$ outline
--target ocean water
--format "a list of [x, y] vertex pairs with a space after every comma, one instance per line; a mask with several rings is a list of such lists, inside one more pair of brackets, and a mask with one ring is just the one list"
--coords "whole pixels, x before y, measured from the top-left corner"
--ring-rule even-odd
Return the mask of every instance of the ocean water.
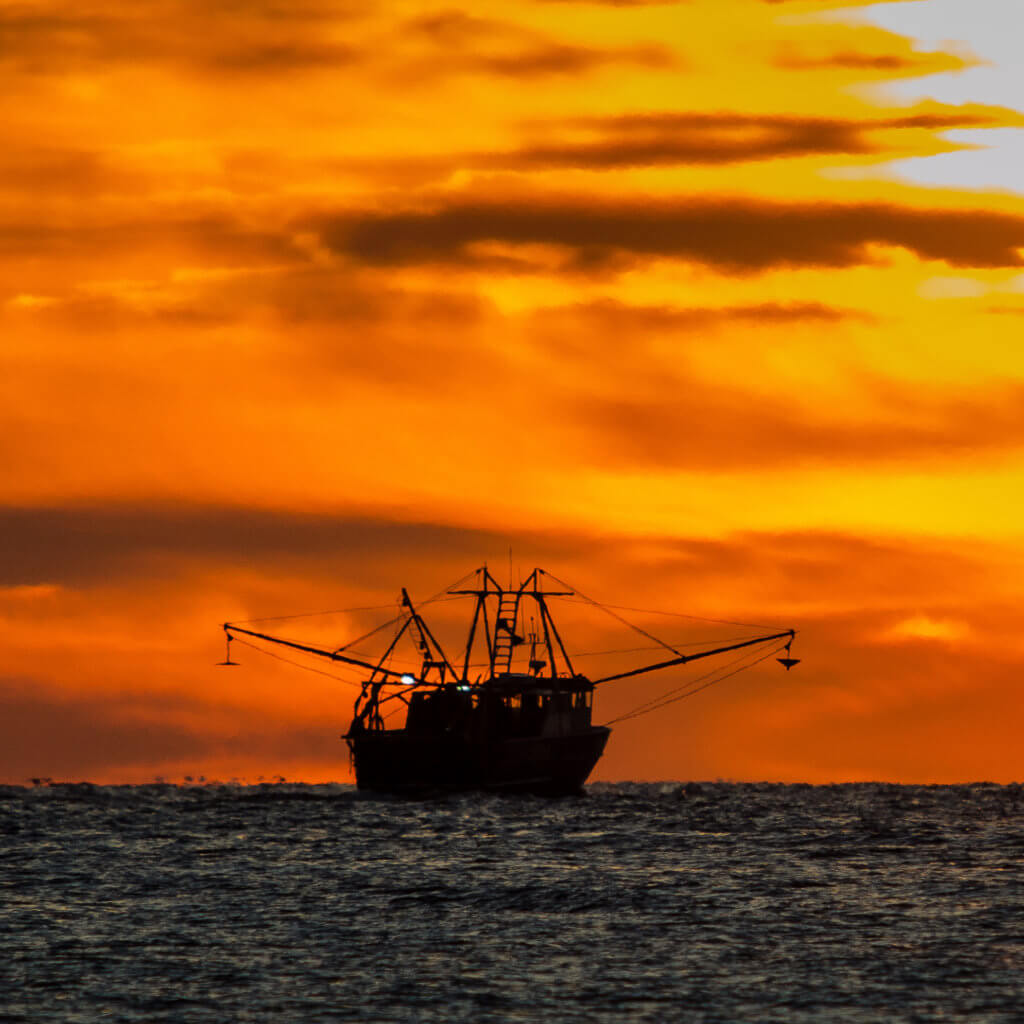
[[593, 785], [584, 798], [549, 799], [471, 795], [420, 801], [372, 798], [343, 785], [171, 786], [97, 787], [85, 784], [0, 788], [0, 1018], [4, 1021], [395, 1021], [707, 1022], [1024, 1021], [1024, 805], [1021, 786], [978, 785], [931, 787], [856, 784], [825, 787], [717, 783]]

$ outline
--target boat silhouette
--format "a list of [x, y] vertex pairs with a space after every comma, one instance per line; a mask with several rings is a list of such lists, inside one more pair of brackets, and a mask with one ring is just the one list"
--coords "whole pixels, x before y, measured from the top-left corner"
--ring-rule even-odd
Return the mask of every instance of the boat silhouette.
[[[789, 655], [795, 631], [790, 629], [686, 653], [658, 640], [674, 657], [593, 679], [576, 670], [551, 613], [551, 599], [580, 597], [597, 604], [542, 569], [535, 568], [518, 587], [502, 587], [485, 565], [442, 592], [444, 596], [474, 598], [464, 655], [458, 665], [449, 658], [404, 588], [394, 636], [376, 663], [353, 654], [354, 641], [333, 651], [225, 622], [228, 650], [224, 664], [231, 664], [230, 643], [241, 635], [367, 670], [345, 739], [349, 747], [359, 789], [394, 794], [474, 790], [561, 795], [579, 794], [603, 752], [611, 729], [591, 722], [595, 690], [600, 684], [670, 668], [719, 654], [781, 641], [784, 657], [776, 659], [788, 669], [798, 662]], [[412, 638], [420, 658], [419, 671], [414, 673], [389, 666], [402, 638]], [[482, 651], [484, 671], [471, 679], [476, 651]], [[401, 725], [389, 725], [394, 710], [405, 712]], [[532, 630], [525, 630], [528, 604], [533, 604]]]

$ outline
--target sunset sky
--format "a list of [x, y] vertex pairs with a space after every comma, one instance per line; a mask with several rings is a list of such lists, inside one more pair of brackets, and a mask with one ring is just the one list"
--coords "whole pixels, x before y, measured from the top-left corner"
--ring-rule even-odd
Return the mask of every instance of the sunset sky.
[[[546, 568], [609, 603], [798, 628], [798, 670], [761, 666], [659, 713], [617, 726], [593, 778], [939, 782], [1024, 779], [1019, 737], [1024, 714], [1024, 77], [1018, 55], [1024, 16], [1005, 0], [842, 4], [825, 0], [484, 0], [475, 4], [336, 0], [165, 0], [0, 3], [4, 144], [0, 154], [0, 637], [0, 782], [45, 777], [121, 783], [180, 778], [350, 780], [344, 732], [355, 692], [345, 683], [236, 648], [242, 667], [223, 670], [222, 621], [393, 603], [401, 585], [423, 598], [480, 564]], [[599, 691], [595, 719], [603, 722], [695, 673]], [[362, 613], [294, 625], [293, 633], [342, 641], [365, 622]]]

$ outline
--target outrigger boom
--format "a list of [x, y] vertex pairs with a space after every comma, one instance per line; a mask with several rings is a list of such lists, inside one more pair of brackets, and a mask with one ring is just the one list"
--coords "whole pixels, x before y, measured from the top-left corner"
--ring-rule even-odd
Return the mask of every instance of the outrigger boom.
[[[687, 655], [680, 655], [676, 658], [635, 669], [599, 678], [593, 681], [595, 686], [602, 683], [647, 673], [674, 666], [715, 655], [725, 653], [787, 637], [790, 644], [797, 633], [791, 629], [778, 633], [755, 638]], [[790, 659], [785, 659], [795, 664], [798, 659]]]

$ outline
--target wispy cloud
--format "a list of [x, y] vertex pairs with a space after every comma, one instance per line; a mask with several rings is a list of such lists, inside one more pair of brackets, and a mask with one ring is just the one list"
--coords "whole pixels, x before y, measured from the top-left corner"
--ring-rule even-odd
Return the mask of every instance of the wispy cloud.
[[727, 271], [748, 273], [776, 266], [847, 267], [870, 261], [868, 244], [903, 246], [924, 259], [940, 259], [954, 266], [1015, 267], [1024, 264], [1024, 217], [990, 210], [920, 209], [885, 204], [787, 203], [738, 199], [639, 202], [554, 196], [511, 199], [504, 202], [450, 202], [433, 209], [327, 217], [316, 226], [329, 247], [361, 263], [397, 266], [419, 263], [487, 264], [488, 256], [473, 249], [481, 243], [563, 246], [568, 252], [564, 268], [575, 272], [597, 270], [621, 262], [666, 257], [711, 265]]

